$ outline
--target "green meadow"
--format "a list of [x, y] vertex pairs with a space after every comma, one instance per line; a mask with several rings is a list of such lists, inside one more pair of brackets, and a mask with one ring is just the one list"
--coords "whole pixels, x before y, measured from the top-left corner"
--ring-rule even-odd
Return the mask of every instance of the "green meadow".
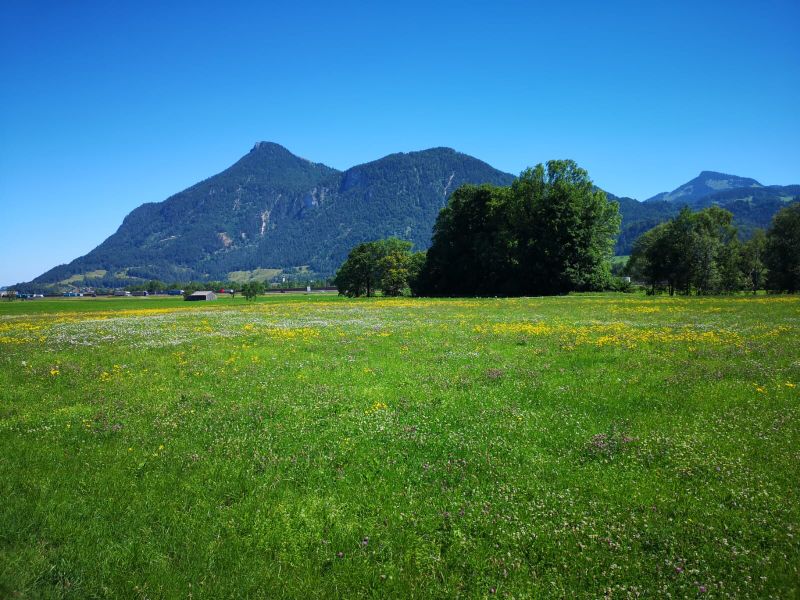
[[800, 296], [677, 298], [609, 294], [527, 299], [355, 299], [302, 295], [196, 303], [154, 298], [49, 300], [0, 304], [0, 598], [470, 598], [629, 597], [786, 598], [800, 595]]

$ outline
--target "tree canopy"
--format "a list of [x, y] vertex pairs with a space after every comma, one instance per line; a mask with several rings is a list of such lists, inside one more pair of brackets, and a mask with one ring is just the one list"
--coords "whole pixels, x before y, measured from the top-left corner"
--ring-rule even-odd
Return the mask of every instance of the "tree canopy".
[[767, 282], [767, 288], [774, 291], [800, 292], [800, 203], [795, 203], [777, 212], [766, 235], [764, 261], [768, 269]]
[[699, 294], [728, 292], [740, 289], [745, 285], [741, 262], [742, 246], [737, 237], [737, 230], [732, 224], [732, 213], [718, 207], [711, 207], [695, 213], [685, 206], [675, 218], [652, 229], [636, 239], [627, 267], [627, 272], [637, 279], [649, 283], [652, 292], [660, 285], [664, 285], [671, 295], [677, 293], [689, 294], [693, 289]]
[[345, 261], [337, 272], [334, 281], [340, 294], [355, 297], [364, 295], [371, 296], [379, 289], [385, 296], [396, 296], [402, 294], [409, 286], [409, 280], [415, 279], [420, 266], [423, 253], [411, 254], [412, 242], [393, 238], [362, 243], [353, 248]]
[[248, 300], [253, 300], [260, 294], [264, 293], [264, 286], [261, 282], [255, 281], [244, 283], [241, 287], [241, 292], [244, 297]]
[[733, 214], [716, 206], [695, 212], [686, 207], [673, 219], [646, 232], [636, 240], [625, 271], [633, 277], [650, 285], [652, 292], [665, 287], [670, 294], [695, 292], [699, 294], [721, 293], [745, 290], [754, 292], [762, 287], [774, 292], [795, 292], [800, 290], [800, 204], [794, 203], [777, 212], [767, 233], [759, 229], [755, 230], [749, 240], [741, 242], [732, 223]]
[[433, 242], [414, 291], [422, 295], [541, 295], [566, 293], [575, 290], [599, 289], [607, 286], [610, 278], [610, 259], [619, 226], [618, 204], [607, 200], [605, 193], [594, 187], [586, 171], [570, 160], [556, 160], [524, 171], [510, 187], [482, 186], [463, 186], [454, 192], [448, 204], [440, 213], [434, 228]]

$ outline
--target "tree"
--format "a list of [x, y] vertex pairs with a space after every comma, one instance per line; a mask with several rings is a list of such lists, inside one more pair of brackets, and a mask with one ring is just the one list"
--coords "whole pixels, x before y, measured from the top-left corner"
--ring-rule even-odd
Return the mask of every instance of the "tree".
[[415, 252], [410, 255], [408, 263], [408, 283], [410, 290], [413, 295], [419, 295], [420, 285], [420, 277], [426, 260], [427, 254], [426, 252]]
[[586, 171], [570, 160], [554, 160], [524, 171], [512, 186], [512, 218], [517, 234], [518, 261], [521, 268], [520, 291], [527, 294], [557, 294], [575, 290], [599, 289], [607, 286], [610, 280], [610, 260], [620, 221], [617, 203], [608, 202], [605, 193], [594, 187]]
[[724, 245], [720, 248], [717, 256], [718, 270], [718, 286], [716, 291], [726, 293], [730, 293], [738, 291], [744, 288], [746, 284], [746, 280], [742, 274], [741, 265], [743, 260], [742, 256], [744, 245], [739, 241], [738, 237], [734, 237], [729, 243]]
[[742, 247], [732, 223], [732, 213], [714, 206], [694, 213], [686, 206], [672, 220], [657, 226], [641, 235], [634, 244], [626, 271], [633, 277], [650, 285], [653, 294], [658, 286], [666, 286], [670, 295], [677, 293], [689, 294], [693, 290], [699, 294], [704, 294], [735, 291], [742, 288], [741, 264], [742, 260]]
[[751, 238], [742, 247], [740, 254], [740, 268], [747, 288], [755, 294], [758, 289], [761, 289], [766, 272], [766, 267], [764, 263], [764, 257], [766, 246], [766, 235], [763, 229], [756, 229]]
[[370, 243], [362, 243], [351, 250], [346, 260], [339, 269], [334, 278], [334, 285], [338, 288], [339, 294], [351, 297], [357, 297], [365, 294], [370, 297], [375, 284], [374, 274], [375, 268], [374, 264], [373, 253], [370, 247]]
[[689, 253], [688, 264], [690, 271], [689, 280], [699, 295], [722, 291], [732, 291], [728, 288], [738, 289], [735, 272], [737, 259], [735, 244], [736, 238], [736, 230], [732, 225], [733, 215], [729, 211], [713, 206], [696, 213], [688, 212], [691, 229], [687, 248]]
[[417, 293], [425, 295], [485, 295], [509, 292], [514, 279], [513, 266], [513, 239], [509, 207], [510, 189], [484, 185], [464, 185], [454, 191], [448, 204], [441, 210], [434, 226], [433, 241], [417, 281]]
[[381, 259], [379, 263], [380, 275], [380, 280], [379, 285], [383, 294], [387, 296], [399, 296], [408, 285], [409, 272], [408, 267], [410, 256], [409, 252], [392, 251]]
[[252, 281], [242, 285], [241, 290], [242, 295], [249, 301], [253, 300], [260, 294], [264, 292], [264, 287], [262, 283], [256, 281]]
[[146, 288], [147, 291], [152, 294], [155, 293], [160, 292], [166, 289], [166, 287], [164, 283], [158, 280], [150, 280], [147, 285]]
[[697, 237], [694, 231], [693, 213], [688, 207], [684, 207], [676, 217], [670, 221], [664, 231], [664, 235], [652, 249], [650, 253], [663, 254], [662, 265], [665, 270], [670, 296], [678, 291], [687, 295], [690, 293], [694, 267], [701, 255], [701, 251], [695, 248]]
[[668, 260], [666, 250], [668, 223], [662, 223], [639, 236], [634, 242], [628, 262], [624, 271], [634, 280], [647, 283], [651, 286], [650, 293], [655, 294], [656, 286], [668, 281]]
[[411, 242], [393, 238], [388, 239], [361, 243], [351, 250], [346, 260], [337, 272], [334, 281], [341, 295], [353, 297], [364, 295], [371, 296], [379, 288], [387, 295], [399, 295], [408, 285], [408, 262], [410, 255]]
[[770, 227], [767, 232], [766, 237], [764, 260], [768, 270], [766, 288], [772, 291], [784, 291], [792, 293], [800, 290], [800, 201], [782, 209], [774, 216]]
[[610, 284], [610, 260], [619, 226], [618, 204], [607, 200], [605, 194], [594, 187], [586, 172], [572, 160], [549, 162], [524, 171], [511, 187], [463, 186], [455, 191], [437, 219], [434, 230], [433, 241], [419, 279], [419, 292], [426, 295], [537, 295], [566, 293], [573, 290], [603, 289]]

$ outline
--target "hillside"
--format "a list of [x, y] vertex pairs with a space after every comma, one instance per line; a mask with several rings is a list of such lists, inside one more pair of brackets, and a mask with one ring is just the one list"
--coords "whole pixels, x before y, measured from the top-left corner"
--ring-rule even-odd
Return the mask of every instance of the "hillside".
[[392, 154], [381, 159], [341, 171], [297, 157], [280, 145], [259, 141], [248, 154], [226, 170], [159, 203], [147, 203], [132, 211], [115, 233], [87, 255], [55, 268], [34, 279], [37, 284], [88, 282], [94, 285], [114, 285], [132, 278], [172, 280], [227, 279], [231, 272], [267, 268], [288, 269], [302, 266], [317, 274], [332, 274], [354, 244], [394, 234], [412, 241], [418, 249], [427, 248], [435, 218], [452, 191], [464, 183], [508, 185], [514, 178], [481, 161], [448, 148], [436, 148], [418, 152]]
[[643, 202], [627, 197], [618, 197], [608, 194], [609, 199], [618, 201], [621, 218], [620, 232], [615, 249], [617, 255], [629, 255], [634, 241], [643, 233], [676, 215], [682, 205], [675, 204], [665, 201], [653, 201]]
[[337, 174], [337, 170], [295, 156], [279, 145], [261, 142], [231, 167], [159, 203], [145, 203], [130, 213], [116, 232], [88, 254], [65, 265], [58, 266], [35, 279], [36, 284], [64, 281], [81, 274], [96, 275], [93, 279], [108, 282], [129, 277], [175, 279], [204, 278], [199, 266], [213, 255], [226, 254], [259, 243], [281, 221], [301, 217], [307, 206], [307, 198], [321, 182]]
[[[435, 219], [452, 191], [466, 183], [489, 183], [497, 185], [509, 185], [515, 177], [492, 168], [484, 162], [447, 148], [436, 148], [419, 152], [393, 154], [376, 161], [354, 167], [329, 179], [320, 186], [318, 196], [325, 198], [300, 218], [287, 220], [274, 230], [269, 239], [237, 258], [244, 269], [251, 269], [261, 265], [291, 266], [308, 265], [317, 273], [333, 273], [353, 246], [364, 241], [394, 236], [412, 241], [417, 249], [427, 249]], [[231, 263], [219, 262], [211, 271], [224, 272]]]
[[767, 228], [770, 224], [773, 215], [788, 203], [800, 200], [800, 185], [778, 186], [768, 186], [733, 189], [714, 193], [699, 199], [689, 205], [696, 209], [716, 205], [732, 212], [740, 233], [744, 237], [749, 237], [755, 228]]

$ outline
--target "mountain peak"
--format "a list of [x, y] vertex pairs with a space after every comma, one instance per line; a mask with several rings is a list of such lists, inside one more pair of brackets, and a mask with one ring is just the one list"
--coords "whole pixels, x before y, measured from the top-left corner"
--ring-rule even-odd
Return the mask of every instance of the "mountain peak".
[[414, 152], [410, 152], [413, 154], [462, 154], [452, 148], [444, 146], [438, 146]]
[[708, 195], [727, 190], [741, 188], [759, 188], [764, 186], [754, 179], [712, 171], [701, 171], [697, 177], [670, 192], [663, 192], [647, 200], [650, 201], [666, 201], [670, 202], [677, 201], [684, 203], [698, 200]]
[[304, 169], [309, 165], [317, 167], [321, 167], [328, 171], [333, 172], [337, 170], [320, 163], [315, 163], [303, 157], [296, 155], [285, 147], [277, 143], [268, 141], [258, 141], [247, 154], [242, 157], [239, 162], [244, 164], [251, 165], [255, 164], [263, 166], [270, 164], [272, 168], [289, 169], [299, 168]]
[[254, 145], [250, 152], [281, 152], [291, 154], [289, 150], [279, 144], [273, 142], [265, 141], [257, 141]]
[[737, 182], [750, 182], [758, 184], [758, 182], [752, 178], [742, 177], [725, 173], [713, 171], [705, 170], [700, 172], [700, 173], [696, 179], [710, 179], [708, 178], [731, 180]]

